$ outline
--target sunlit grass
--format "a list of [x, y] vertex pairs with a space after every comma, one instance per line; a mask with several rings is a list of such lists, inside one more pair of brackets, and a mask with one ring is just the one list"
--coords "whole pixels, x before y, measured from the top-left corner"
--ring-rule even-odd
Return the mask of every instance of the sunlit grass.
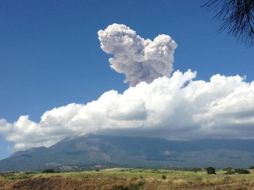
[[110, 169], [104, 169], [97, 171], [66, 172], [60, 173], [14, 173], [2, 174], [0, 177], [0, 185], [12, 184], [31, 180], [36, 180], [40, 182], [40, 179], [48, 180], [52, 183], [57, 180], [56, 184], [67, 183], [66, 189], [71, 189], [75, 187], [84, 186], [88, 189], [93, 189], [97, 188], [106, 190], [117, 189], [140, 189], [149, 190], [186, 189], [238, 189], [254, 189], [254, 176], [253, 172], [250, 174], [240, 174], [226, 175], [224, 170], [218, 170], [216, 175], [208, 175], [205, 170], [196, 172], [190, 171], [165, 170], [149, 169], [139, 169], [114, 168]]

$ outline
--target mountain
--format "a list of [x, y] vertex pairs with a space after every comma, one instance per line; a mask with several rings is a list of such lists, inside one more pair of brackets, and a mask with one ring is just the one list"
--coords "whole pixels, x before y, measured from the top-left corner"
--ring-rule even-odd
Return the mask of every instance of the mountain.
[[51, 168], [63, 170], [84, 169], [100, 167], [143, 167], [154, 168], [183, 167], [187, 168], [215, 166], [216, 167], [248, 167], [254, 164], [254, 140], [222, 140], [216, 139], [188, 141], [171, 141], [160, 138], [138, 137], [117, 136], [99, 135], [87, 135], [82, 137], [65, 139], [54, 145], [48, 148], [43, 147], [35, 148], [25, 151], [16, 152], [10, 157], [0, 161], [0, 171], [28, 171], [41, 170]]

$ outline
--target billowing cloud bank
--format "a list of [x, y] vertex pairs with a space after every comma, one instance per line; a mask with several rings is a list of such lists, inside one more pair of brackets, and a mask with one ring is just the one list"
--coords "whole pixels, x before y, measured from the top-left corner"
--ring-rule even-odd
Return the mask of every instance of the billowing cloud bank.
[[[184, 73], [179, 71], [175, 71], [170, 78], [165, 76], [146, 82], [140, 82], [134, 87], [129, 88], [121, 94], [113, 90], [108, 91], [101, 95], [97, 100], [84, 104], [71, 104], [47, 111], [41, 116], [41, 120], [37, 123], [30, 120], [28, 116], [21, 116], [16, 122], [10, 123], [3, 119], [0, 119], [0, 134], [3, 134], [7, 140], [13, 142], [16, 150], [21, 150], [36, 146], [49, 146], [66, 137], [76, 135], [84, 135], [92, 132], [111, 131], [117, 131], [117, 133], [125, 133], [138, 135], [161, 136], [173, 139], [177, 139], [218, 138], [254, 138], [254, 82], [248, 83], [240, 76], [234, 76], [228, 77], [220, 75], [213, 75], [209, 81], [195, 80], [196, 73], [189, 70]], [[133, 79], [127, 77], [128, 81], [133, 84], [142, 79]], [[123, 28], [133, 31], [123, 25], [114, 25], [110, 27]], [[118, 57], [114, 52], [114, 58]], [[168, 58], [173, 57], [172, 53]], [[104, 41], [101, 46], [105, 46]], [[115, 61], [119, 64], [122, 62]], [[104, 32], [110, 28], [109, 26]]]

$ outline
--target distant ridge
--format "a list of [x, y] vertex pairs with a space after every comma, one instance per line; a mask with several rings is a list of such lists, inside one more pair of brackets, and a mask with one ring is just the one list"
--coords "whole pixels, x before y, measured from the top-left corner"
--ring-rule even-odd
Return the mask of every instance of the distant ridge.
[[229, 140], [215, 139], [188, 141], [171, 141], [160, 138], [138, 137], [119, 136], [99, 135], [87, 135], [82, 137], [72, 138], [67, 138], [48, 148], [43, 147], [35, 148], [25, 151], [16, 152], [10, 157], [0, 161], [0, 171], [33, 171], [46, 169], [50, 168], [62, 170], [75, 170], [102, 167], [135, 167], [158, 168], [181, 167], [188, 168], [212, 166], [221, 168], [228, 167], [248, 167], [254, 164], [254, 140]]

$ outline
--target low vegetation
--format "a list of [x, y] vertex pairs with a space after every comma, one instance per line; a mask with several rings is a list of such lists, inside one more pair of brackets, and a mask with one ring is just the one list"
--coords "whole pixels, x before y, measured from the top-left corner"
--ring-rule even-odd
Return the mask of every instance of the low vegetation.
[[[217, 190], [223, 190], [227, 189], [234, 190], [240, 189], [243, 190], [254, 189], [254, 172], [248, 170], [244, 171], [243, 169], [217, 170], [215, 175], [209, 175], [205, 169], [185, 171], [169, 170], [135, 169], [113, 168], [111, 169], [102, 169], [98, 171], [67, 172], [61, 173], [44, 172], [36, 173], [6, 173], [0, 175], [0, 190], [42, 190], [46, 189], [57, 190], [129, 190], [178, 190], [182, 189], [191, 190], [199, 190], [203, 189], [210, 190], [216, 189]], [[229, 171], [235, 171], [230, 175], [226, 174]], [[246, 171], [250, 172], [248, 175]]]
[[208, 167], [207, 169], [206, 167], [207, 174], [216, 174], [216, 171], [214, 167]]
[[42, 173], [56, 173], [58, 172], [53, 169], [45, 169], [47, 170], [43, 170]]

